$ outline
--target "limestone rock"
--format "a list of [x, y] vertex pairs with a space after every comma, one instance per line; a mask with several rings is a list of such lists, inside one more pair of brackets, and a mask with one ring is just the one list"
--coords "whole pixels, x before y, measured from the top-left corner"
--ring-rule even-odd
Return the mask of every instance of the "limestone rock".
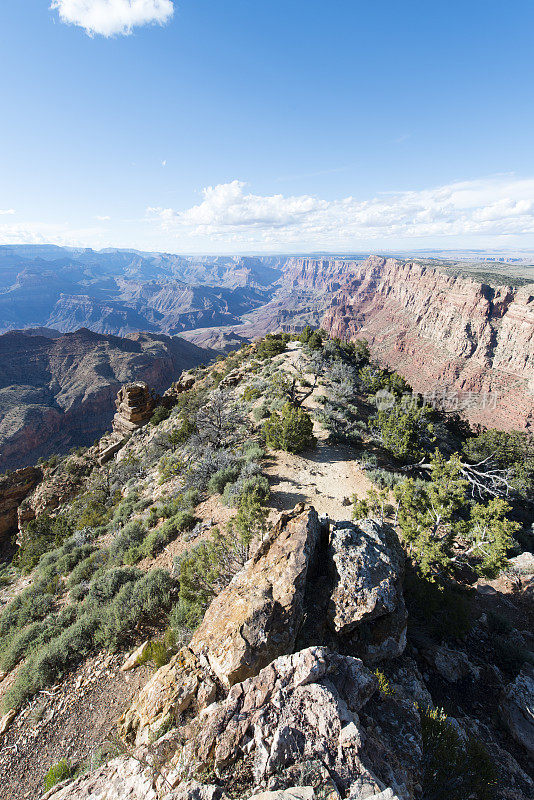
[[117, 411], [113, 419], [113, 432], [123, 435], [130, 433], [146, 424], [152, 415], [157, 402], [157, 396], [150, 391], [146, 383], [141, 381], [127, 384], [119, 390], [116, 402]]
[[395, 611], [402, 595], [401, 584], [404, 566], [404, 558], [394, 531], [370, 519], [364, 519], [354, 524], [338, 523], [332, 530], [330, 544], [331, 557], [336, 571], [336, 577], [328, 613], [329, 622], [337, 633], [346, 634], [354, 630], [361, 622], [372, 620]]
[[224, 701], [213, 705], [195, 722], [184, 730], [185, 746], [179, 757], [202, 768], [212, 760], [218, 770], [228, 769], [245, 751], [252, 760], [254, 778], [257, 783], [293, 764], [315, 759], [323, 763], [338, 787], [348, 787], [353, 776], [365, 770], [358, 755], [363, 741], [357, 714], [377, 688], [377, 679], [358, 659], [333, 653], [326, 648], [312, 647], [292, 655], [278, 658], [256, 676], [234, 686]]
[[499, 707], [501, 718], [515, 740], [527, 750], [534, 757], [534, 669], [530, 667], [522, 671], [517, 677], [514, 682], [509, 684], [506, 688]]

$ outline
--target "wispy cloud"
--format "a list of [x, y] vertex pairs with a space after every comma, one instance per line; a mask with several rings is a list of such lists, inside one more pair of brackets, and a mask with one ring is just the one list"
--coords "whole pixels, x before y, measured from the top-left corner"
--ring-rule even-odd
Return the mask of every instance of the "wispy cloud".
[[441, 237], [492, 236], [534, 234], [534, 178], [521, 179], [510, 176], [497, 176], [478, 180], [458, 182], [428, 189], [375, 196], [364, 200], [348, 197], [331, 201], [309, 195], [287, 196], [282, 194], [258, 195], [246, 191], [246, 185], [238, 180], [204, 188], [202, 202], [186, 210], [167, 208], [149, 208], [146, 215], [168, 232], [232, 242], [247, 242], [251, 244], [276, 244], [304, 242], [337, 247], [343, 244], [356, 244], [363, 241]]
[[166, 24], [172, 18], [174, 11], [174, 5], [172, 0], [52, 0], [50, 8], [57, 11], [62, 22], [78, 26], [84, 29], [90, 37], [96, 34], [108, 37], [115, 35], [130, 35], [134, 28], [150, 24]]
[[13, 215], [16, 213], [14, 209], [6, 209], [4, 210], [0, 209], [0, 215]]
[[107, 221], [111, 220], [111, 217], [107, 215], [97, 215], [95, 218], [100, 221]]

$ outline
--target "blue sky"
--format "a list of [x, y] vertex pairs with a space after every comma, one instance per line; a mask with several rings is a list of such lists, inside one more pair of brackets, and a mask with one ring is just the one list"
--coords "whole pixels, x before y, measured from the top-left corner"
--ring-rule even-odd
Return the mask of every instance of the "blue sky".
[[31, 242], [132, 247], [180, 252], [205, 252], [410, 249], [424, 247], [534, 247], [534, 153], [533, 52], [534, 4], [530, 1], [470, 0], [429, 3], [393, 0], [371, 3], [354, 0], [262, 2], [247, 0], [1, 0], [0, 243]]

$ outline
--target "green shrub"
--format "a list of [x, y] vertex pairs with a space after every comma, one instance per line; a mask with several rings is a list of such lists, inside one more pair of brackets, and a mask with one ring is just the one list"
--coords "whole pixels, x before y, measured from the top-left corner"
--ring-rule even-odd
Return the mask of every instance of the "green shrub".
[[285, 352], [290, 336], [287, 334], [268, 334], [265, 338], [259, 341], [256, 346], [255, 352], [258, 357], [262, 359], [270, 359]]
[[243, 497], [247, 495], [256, 495], [261, 503], [266, 503], [270, 495], [270, 488], [268, 480], [265, 476], [257, 475], [253, 475], [248, 477], [240, 479], [234, 483], [226, 485], [222, 496], [222, 500], [225, 505], [232, 507], [238, 507]]
[[297, 453], [315, 444], [315, 438], [313, 434], [313, 423], [311, 417], [304, 409], [295, 407], [287, 402], [283, 407], [280, 415], [273, 413], [263, 425], [263, 431], [267, 445], [274, 449], [281, 449], [293, 453]]
[[222, 494], [227, 484], [232, 483], [237, 479], [240, 469], [238, 465], [233, 465], [221, 469], [211, 476], [208, 483], [207, 490], [210, 494]]
[[73, 524], [66, 514], [60, 514], [54, 517], [47, 514], [43, 514], [27, 523], [19, 537], [19, 547], [16, 557], [17, 566], [24, 572], [30, 572], [38, 563], [42, 555], [60, 544], [72, 535], [74, 528]]
[[102, 604], [114, 597], [117, 593], [125, 584], [136, 581], [142, 574], [139, 569], [129, 566], [122, 566], [118, 567], [114, 567], [93, 578], [89, 586], [88, 598]]
[[156, 407], [152, 416], [150, 419], [150, 424], [154, 426], [158, 425], [165, 420], [170, 416], [171, 410], [160, 405]]
[[497, 771], [488, 753], [480, 742], [471, 737], [465, 740], [447, 718], [442, 709], [429, 709], [420, 711], [423, 751], [423, 769], [422, 784], [424, 797], [439, 800], [491, 800], [496, 796], [497, 782]]
[[94, 573], [103, 567], [107, 559], [107, 555], [106, 551], [98, 549], [76, 565], [70, 574], [67, 580], [67, 587], [71, 589], [81, 583], [90, 580]]
[[72, 768], [68, 760], [64, 759], [59, 762], [51, 766], [45, 777], [44, 786], [44, 792], [48, 791], [53, 788], [57, 784], [72, 777], [73, 772]]

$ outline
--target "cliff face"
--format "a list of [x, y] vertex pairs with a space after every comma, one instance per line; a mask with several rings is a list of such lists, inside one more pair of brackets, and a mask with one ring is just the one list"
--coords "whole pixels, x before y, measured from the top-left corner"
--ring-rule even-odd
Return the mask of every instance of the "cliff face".
[[57, 452], [64, 452], [73, 446], [92, 442], [109, 429], [115, 409], [115, 400], [119, 386], [132, 380], [143, 380], [160, 393], [186, 369], [210, 360], [210, 352], [178, 338], [152, 334], [133, 334], [126, 338], [98, 334], [83, 329], [54, 339], [16, 331], [0, 336], [0, 470], [14, 468], [34, 463], [37, 458]]
[[[524, 428], [534, 421], [534, 289], [505, 287], [495, 288], [467, 278], [453, 277], [416, 264], [371, 256], [363, 265], [344, 261], [345, 278], [322, 322], [322, 326], [332, 335], [345, 339], [366, 338], [377, 356], [404, 376], [418, 392], [447, 396], [448, 407], [455, 408], [457, 404], [473, 422], [479, 422], [489, 427]], [[310, 270], [309, 260], [301, 260], [304, 274]], [[338, 262], [332, 262], [331, 271]]]

